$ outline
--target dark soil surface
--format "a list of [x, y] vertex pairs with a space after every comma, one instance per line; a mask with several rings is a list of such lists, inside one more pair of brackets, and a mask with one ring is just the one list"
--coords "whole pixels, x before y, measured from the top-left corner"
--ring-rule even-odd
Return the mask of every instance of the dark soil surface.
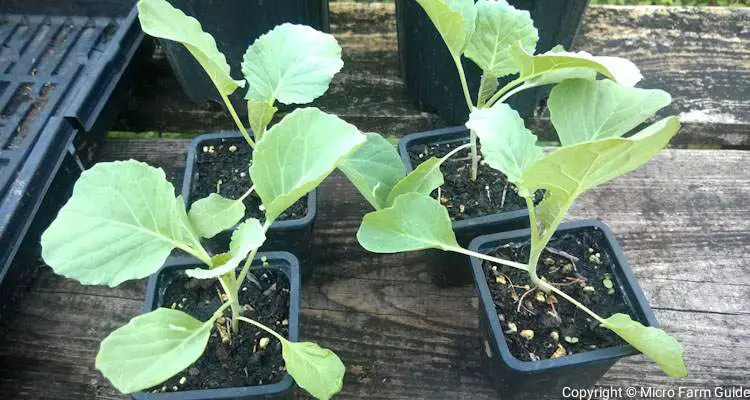
[[[494, 267], [484, 262], [485, 275], [511, 352], [516, 358], [525, 361], [554, 358], [559, 356], [621, 345], [626, 343], [614, 333], [602, 327], [583, 311], [564, 299], [558, 299], [552, 294], [545, 294], [535, 289], [526, 293], [531, 284], [525, 271], [503, 266]], [[603, 231], [595, 228], [588, 228], [572, 233], [562, 234], [553, 238], [547, 247], [568, 254], [562, 255], [545, 250], [540, 258], [538, 266], [538, 274], [604, 318], [616, 313], [625, 313], [636, 319], [636, 315], [623, 296], [620, 286], [614, 273], [614, 256], [610, 254]], [[527, 263], [530, 246], [528, 242], [507, 244], [488, 254], [501, 258]], [[533, 330], [533, 338], [529, 341], [520, 333], [525, 330]], [[612, 282], [612, 290], [605, 287], [605, 280]], [[511, 322], [517, 328], [513, 333]]]
[[[457, 221], [503, 212], [526, 209], [525, 199], [517, 194], [515, 186], [507, 181], [505, 175], [487, 165], [480, 159], [477, 178], [473, 183], [470, 179], [471, 168], [470, 149], [467, 148], [454, 155], [441, 165], [441, 171], [444, 176], [445, 184], [441, 186], [439, 200], [447, 209], [452, 220]], [[457, 140], [432, 144], [409, 146], [408, 151], [413, 168], [432, 157], [441, 158], [454, 149], [468, 142], [468, 138], [464, 140]], [[541, 201], [543, 193], [540, 190], [534, 203]], [[479, 145], [479, 153], [481, 156], [481, 145]]]
[[[227, 198], [236, 199], [241, 197], [252, 185], [249, 172], [251, 164], [252, 148], [241, 138], [229, 138], [224, 139], [205, 141], [196, 151], [196, 163], [193, 170], [193, 179], [190, 203], [207, 196], [212, 193], [218, 193]], [[279, 216], [277, 220], [291, 220], [303, 218], [307, 212], [307, 196], [304, 196]], [[256, 218], [263, 221], [265, 217], [260, 207], [262, 202], [256, 193], [252, 193], [244, 201], [246, 208], [245, 218]]]
[[[264, 385], [279, 382], [286, 374], [280, 342], [269, 334], [245, 322], [240, 322], [239, 333], [231, 335], [229, 343], [222, 342], [221, 328], [228, 332], [230, 313], [227, 309], [224, 324], [219, 329], [219, 323], [214, 327], [205, 351], [201, 357], [187, 369], [148, 391], [180, 391]], [[288, 338], [288, 324], [290, 301], [288, 277], [276, 268], [258, 268], [250, 271], [248, 275], [254, 275], [259, 286], [250, 279], [246, 280], [240, 291], [240, 304], [244, 306], [242, 315], [260, 322]], [[200, 280], [188, 278], [182, 271], [165, 275], [160, 305], [183, 311], [202, 321], [209, 319], [222, 303], [218, 296], [220, 285], [217, 280]], [[269, 338], [266, 348], [260, 348], [261, 338]]]

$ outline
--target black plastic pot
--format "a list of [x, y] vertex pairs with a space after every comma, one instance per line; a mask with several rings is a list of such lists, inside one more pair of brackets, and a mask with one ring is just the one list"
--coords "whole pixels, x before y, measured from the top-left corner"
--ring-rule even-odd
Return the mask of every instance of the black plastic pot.
[[[308, 25], [316, 29], [324, 31], [329, 31], [328, 12], [328, 0], [170, 0], [171, 4], [199, 21], [205, 31], [210, 33], [216, 40], [218, 49], [225, 55], [235, 78], [243, 77], [240, 66], [247, 47], [258, 37], [281, 23], [287, 22]], [[202, 68], [181, 44], [165, 40], [161, 40], [172, 69], [181, 85], [192, 101], [202, 104], [209, 100], [223, 104], [221, 97]], [[247, 110], [242, 101], [246, 91], [241, 89], [231, 96], [236, 111], [242, 115], [246, 115]]]
[[[490, 233], [513, 230], [528, 227], [529, 221], [529, 215], [526, 209], [497, 213], [479, 217], [453, 222], [452, 226], [458, 242], [463, 247], [467, 247], [475, 237]], [[472, 277], [469, 264], [465, 256], [459, 254], [437, 250], [427, 250], [427, 257], [429, 258], [434, 281], [438, 286], [447, 287], [471, 283]], [[406, 135], [399, 141], [399, 153], [408, 174], [417, 167], [411, 164], [408, 152], [409, 147], [456, 142], [463, 144], [469, 142], [469, 130], [465, 127], [459, 126]]]
[[[239, 400], [262, 399], [289, 399], [293, 398], [294, 381], [288, 373], [279, 383], [250, 387], [225, 388], [165, 393], [148, 393], [140, 392], [130, 395], [135, 400]], [[262, 252], [257, 254], [252, 267], [253, 269], [270, 268], [262, 266], [261, 257], [266, 257], [271, 262], [283, 263], [279, 268], [289, 278], [290, 286], [290, 305], [288, 329], [289, 333], [288, 340], [295, 342], [299, 340], [300, 283], [300, 268], [298, 260], [293, 254], [286, 252]], [[169, 259], [163, 268], [149, 278], [143, 312], [150, 312], [161, 306], [160, 300], [164, 293], [161, 287], [165, 272], [194, 268], [199, 266], [193, 257], [174, 257]]]
[[[516, 358], [510, 353], [486, 279], [481, 260], [471, 257], [472, 268], [480, 302], [480, 325], [485, 337], [485, 353], [488, 357], [491, 379], [498, 389], [502, 399], [525, 399], [560, 398], [562, 387], [581, 388], [591, 387], [620, 358], [640, 353], [629, 344], [539, 361], [522, 361]], [[616, 266], [613, 272], [614, 282], [620, 289], [635, 314], [630, 315], [648, 326], [658, 327], [658, 322], [634, 276], [620, 246], [607, 226], [599, 220], [585, 220], [561, 224], [557, 233], [568, 233], [589, 229], [597, 229], [602, 231], [608, 243], [608, 250]], [[526, 241], [530, 236], [529, 228], [515, 231], [479, 236], [470, 243], [470, 250], [482, 253], [488, 253], [504, 243]]]
[[8, 319], [10, 306], [38, 265], [40, 236], [67, 198], [72, 184], [89, 162], [90, 144], [102, 137], [113, 117], [126, 99], [131, 81], [132, 62], [138, 54], [147, 55], [149, 48], [141, 45], [143, 38], [133, 1], [106, 1], [94, 2], [83, 0], [60, 2], [37, 0], [0, 0], [0, 47], [5, 50], [0, 58], [0, 322]]
[[[307, 214], [301, 219], [275, 221], [268, 230], [266, 240], [262, 247], [263, 251], [288, 251], [297, 255], [304, 266], [301, 274], [305, 280], [311, 276], [313, 267], [312, 256], [313, 249], [312, 242], [313, 225], [317, 212], [317, 190], [313, 190], [307, 194]], [[188, 150], [182, 193], [188, 207], [192, 197], [194, 170], [197, 159], [196, 152], [206, 144], [216, 143], [218, 141], [237, 139], [243, 136], [238, 132], [221, 132], [223, 133], [204, 134], [194, 138]], [[208, 240], [208, 246], [217, 251], [225, 251], [230, 240], [232, 230], [227, 230]]]
[[[435, 112], [450, 124], [463, 124], [468, 118], [468, 111], [455, 65], [445, 44], [426, 14], [415, 0], [396, 0], [398, 31], [398, 40], [402, 74], [408, 95], [419, 103], [424, 109]], [[545, 52], [560, 43], [569, 49], [581, 21], [588, 0], [508, 0], [515, 7], [529, 11], [539, 32], [538, 52]], [[531, 116], [546, 92], [544, 88], [526, 90], [512, 97], [508, 103], [524, 117]], [[471, 95], [475, 102], [481, 74], [480, 69], [470, 60], [463, 58], [463, 64]], [[501, 80], [501, 84], [509, 83], [510, 79]]]

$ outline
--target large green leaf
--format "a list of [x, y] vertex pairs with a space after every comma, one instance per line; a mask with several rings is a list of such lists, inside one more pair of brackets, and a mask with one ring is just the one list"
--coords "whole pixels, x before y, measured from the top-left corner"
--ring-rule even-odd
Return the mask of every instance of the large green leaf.
[[523, 120], [515, 110], [505, 103], [497, 103], [492, 108], [476, 109], [471, 113], [466, 126], [475, 131], [481, 142], [482, 156], [491, 167], [504, 173], [512, 183], [520, 183], [525, 170], [532, 164], [544, 156], [543, 148], [536, 146], [537, 138], [531, 131], [525, 128]]
[[242, 69], [249, 86], [246, 99], [271, 103], [276, 100], [286, 104], [302, 104], [311, 102], [326, 91], [334, 75], [340, 71], [344, 64], [341, 58], [341, 48], [333, 36], [316, 30], [307, 26], [284, 23], [258, 38], [247, 50], [243, 58]]
[[643, 77], [637, 67], [627, 59], [617, 57], [595, 56], [585, 52], [564, 52], [556, 51], [535, 55], [531, 54], [518, 44], [514, 44], [510, 49], [509, 54], [520, 71], [520, 79], [529, 82], [529, 86], [537, 86], [543, 83], [555, 83], [565, 79], [575, 78], [594, 77], [581, 70], [583, 69], [595, 71], [618, 82], [624, 86], [633, 86]]
[[356, 149], [367, 140], [354, 126], [335, 116], [327, 114], [316, 108], [304, 108], [293, 111], [268, 130], [264, 138], [256, 144], [253, 155], [253, 161], [250, 171], [253, 182], [266, 210], [266, 220], [273, 220], [295, 202], [315, 187], [333, 171], [340, 160]]
[[632, 320], [629, 315], [617, 313], [611, 316], [605, 320], [603, 326], [613, 331], [634, 347], [650, 358], [671, 378], [679, 378], [687, 375], [687, 369], [683, 360], [683, 349], [679, 342], [662, 330], [652, 327], [646, 327], [639, 322]]
[[589, 80], [576, 79], [565, 81], [553, 88], [548, 101], [551, 119], [562, 144], [566, 146], [591, 140], [622, 136], [645, 121], [657, 111], [672, 102], [670, 95], [663, 91], [624, 87], [610, 80]]
[[297, 384], [318, 399], [327, 400], [342, 389], [345, 372], [345, 366], [334, 352], [310, 342], [291, 342], [284, 340], [282, 344], [282, 355], [285, 361], [286, 368]]
[[188, 215], [192, 224], [200, 235], [206, 238], [210, 238], [223, 231], [232, 227], [242, 219], [245, 213], [245, 207], [242, 201], [238, 200], [228, 199], [216, 193], [212, 193], [208, 196], [198, 200], [192, 204]]
[[71, 197], [42, 236], [42, 255], [45, 261], [56, 273], [75, 279], [84, 284], [104, 284], [115, 286], [126, 280], [143, 278], [157, 271], [176, 246], [208, 261], [208, 256], [200, 245], [199, 238], [187, 217], [181, 197], [175, 198], [173, 185], [167, 181], [163, 170], [132, 160], [101, 163], [84, 172], [76, 183]]
[[376, 210], [386, 207], [388, 195], [396, 183], [405, 176], [403, 164], [393, 145], [380, 135], [376, 133], [366, 133], [367, 141], [355, 151], [343, 159], [338, 166], [365, 198]]
[[188, 16], [178, 9], [172, 6], [166, 0], [141, 0], [138, 2], [139, 18], [143, 31], [152, 36], [175, 41], [182, 43], [201, 65], [221, 94], [228, 95], [234, 92], [238, 87], [244, 87], [245, 81], [232, 79], [230, 67], [227, 63], [225, 56], [218, 50], [215, 40], [211, 35], [203, 31], [199, 22], [194, 18]]
[[477, 11], [473, 0], [416, 0], [425, 11], [443, 39], [452, 55], [457, 58], [462, 54], [474, 30]]
[[132, 318], [129, 323], [117, 329], [103, 340], [96, 358], [96, 367], [110, 380], [114, 387], [123, 393], [131, 393], [157, 385], [188, 367], [202, 355], [210, 336], [213, 320], [204, 323], [181, 311], [163, 308]]
[[529, 12], [524, 10], [519, 10], [511, 6], [504, 0], [479, 0], [476, 4], [477, 13], [475, 29], [469, 40], [465, 50], [465, 55], [476, 63], [485, 73], [496, 77], [500, 77], [519, 72], [518, 68], [510, 57], [509, 52], [512, 45], [518, 43], [527, 51], [532, 54], [535, 52], [538, 36]]
[[230, 272], [234, 271], [241, 262], [247, 257], [251, 250], [259, 248], [264, 242], [266, 238], [264, 230], [260, 223], [257, 219], [250, 218], [238, 226], [232, 234], [230, 244], [230, 250], [225, 256], [221, 257], [214, 256], [214, 260], [221, 259], [224, 261], [221, 265], [213, 265], [211, 269], [204, 269], [198, 268], [184, 271], [189, 277], [200, 279], [207, 279], [216, 278]]
[[410, 173], [398, 181], [387, 196], [386, 206], [391, 206], [400, 195], [407, 193], [419, 193], [428, 195], [444, 183], [444, 178], [439, 166], [445, 161], [445, 157], [440, 159], [432, 157], [418, 166]]
[[447, 250], [458, 247], [447, 210], [433, 198], [421, 193], [408, 193], [399, 196], [391, 207], [366, 214], [358, 231], [357, 236], [359, 242], [365, 249], [377, 253], [392, 253], [433, 248]]
[[657, 122], [629, 138], [607, 138], [563, 147], [537, 161], [526, 169], [522, 179], [526, 190], [531, 194], [537, 189], [546, 189], [545, 197], [536, 210], [537, 217], [549, 235], [555, 229], [577, 196], [590, 189], [639, 167], [647, 162], [660, 152], [679, 129], [680, 125], [678, 117], [669, 117]]

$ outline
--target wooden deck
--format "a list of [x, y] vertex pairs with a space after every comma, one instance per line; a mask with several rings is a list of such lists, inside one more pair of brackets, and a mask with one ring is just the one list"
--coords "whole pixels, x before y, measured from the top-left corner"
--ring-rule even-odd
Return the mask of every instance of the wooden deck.
[[[681, 114], [686, 124], [673, 149], [666, 150], [646, 166], [583, 196], [568, 218], [573, 219], [597, 217], [611, 225], [663, 327], [683, 343], [690, 376], [677, 382], [665, 378], [651, 362], [641, 356], [622, 360], [601, 380], [600, 385], [699, 388], [750, 384], [746, 366], [750, 352], [750, 150], [750, 94], [750, 12], [738, 9], [670, 9], [658, 7], [591, 7], [576, 48], [632, 58], [648, 79], [642, 85], [670, 90], [676, 100], [670, 111]], [[432, 284], [423, 254], [370, 255], [356, 243], [355, 232], [368, 206], [342, 176], [336, 173], [321, 186], [315, 236], [317, 265], [314, 277], [302, 289], [301, 337], [334, 349], [348, 367], [341, 398], [404, 399], [497, 399], [483, 368], [476, 295], [472, 285], [442, 290]], [[55, 275], [45, 266], [20, 305], [20, 313], [0, 344], [0, 399], [123, 399], [93, 367], [100, 340], [140, 311], [146, 282], [129, 282], [117, 288], [87, 287]], [[359, 5], [332, 3], [332, 28], [344, 48], [345, 66], [329, 93], [316, 104], [365, 129], [397, 136], [444, 125], [437, 116], [419, 111], [403, 93], [397, 58], [393, 6], [385, 4]], [[116, 130], [160, 132], [127, 139], [107, 139], [99, 157], [100, 161], [137, 158], [163, 168], [179, 187], [188, 139], [173, 132], [202, 132], [233, 128], [217, 106], [193, 106], [182, 93], [163, 59], [158, 55], [143, 67], [129, 109], [119, 115]], [[547, 124], [542, 116], [535, 122], [542, 130]]]

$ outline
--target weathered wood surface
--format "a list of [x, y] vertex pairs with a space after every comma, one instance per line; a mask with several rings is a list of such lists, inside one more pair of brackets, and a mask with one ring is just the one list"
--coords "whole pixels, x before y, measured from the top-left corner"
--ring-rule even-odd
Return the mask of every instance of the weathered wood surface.
[[[750, 262], [750, 170], [738, 167], [750, 163], [750, 152], [723, 150], [666, 150], [646, 167], [584, 195], [569, 218], [599, 217], [612, 227], [662, 325], [684, 344], [691, 375], [680, 382], [667, 380], [646, 358], [636, 357], [619, 362], [603, 379], [600, 384], [666, 387], [747, 384], [746, 360], [750, 357], [750, 273], [747, 266]], [[370, 255], [356, 244], [355, 233], [367, 205], [344, 178], [335, 174], [320, 187], [320, 211], [315, 233], [317, 267], [313, 279], [303, 286], [302, 336], [335, 349], [349, 368], [341, 398], [368, 398], [487, 399], [496, 397], [482, 365], [482, 347], [477, 322], [477, 301], [473, 286], [443, 289], [434, 286], [422, 254]], [[79, 399], [107, 399], [122, 398], [92, 366], [99, 340], [140, 311], [145, 282], [129, 282], [118, 288], [85, 287], [44, 270], [21, 305], [21, 313], [0, 346], [0, 398]], [[162, 167], [177, 182], [183, 168], [186, 140], [112, 140], [107, 143], [101, 160], [136, 158]]]
[[[750, 196], [750, 152], [726, 150], [666, 150], [645, 167], [585, 195], [571, 213], [570, 219], [599, 217], [612, 227], [663, 327], [683, 342], [691, 375], [682, 381], [669, 381], [643, 356], [620, 361], [601, 381], [600, 385], [704, 388], [719, 385], [748, 385], [746, 362], [750, 357]], [[356, 244], [355, 232], [368, 206], [341, 175], [333, 175], [321, 187], [315, 234], [317, 267], [313, 279], [303, 286], [302, 337], [335, 349], [348, 367], [342, 398], [496, 399], [482, 363], [482, 346], [477, 321], [477, 299], [472, 286], [442, 289], [433, 285], [423, 254], [370, 255]], [[100, 340], [141, 310], [145, 282], [129, 282], [117, 288], [86, 287], [43, 270], [20, 305], [20, 314], [0, 343], [0, 399], [123, 399], [93, 367]], [[395, 135], [442, 125], [430, 114], [418, 112], [400, 90], [390, 5], [357, 6], [335, 4], [333, 23], [345, 50], [347, 66], [321, 104], [364, 128]], [[140, 74], [140, 85], [127, 112], [120, 117], [120, 127], [139, 130], [196, 131], [231, 128], [225, 116], [214, 108], [195, 107], [186, 101], [163, 60], [156, 60]], [[127, 139], [106, 141], [101, 161], [134, 158], [165, 168], [169, 178], [179, 187], [188, 140]], [[746, 103], [725, 100], [714, 103], [716, 108], [736, 113], [738, 146], [748, 133]], [[586, 17], [603, 13], [610, 16], [605, 29], [628, 25], [639, 13], [631, 9], [597, 8]], [[723, 130], [714, 123], [698, 124], [689, 138], [722, 138]], [[711, 10], [692, 13], [727, 13], [726, 19], [710, 21], [712, 25], [740, 26], [736, 11]], [[747, 43], [747, 25], [733, 35]], [[349, 89], [365, 88], [367, 96]]]
[[[721, 145], [733, 147], [750, 147], [750, 133], [743, 124], [750, 123], [750, 50], [750, 9], [733, 8], [649, 7], [610, 7], [592, 6], [588, 10], [574, 48], [602, 55], [622, 56], [633, 60], [641, 69], [645, 78], [639, 86], [665, 89], [673, 95], [674, 103], [665, 112], [680, 115], [685, 123], [682, 133], [673, 141], [673, 145]], [[397, 48], [395, 12], [392, 4], [369, 4], [333, 3], [331, 20], [333, 32], [343, 47], [344, 69], [335, 79], [330, 91], [314, 104], [336, 114], [365, 130], [396, 136], [446, 126], [439, 117], [422, 111], [406, 96], [400, 75]], [[234, 128], [219, 106], [210, 104], [198, 108], [188, 100], [169, 71], [166, 60], [160, 54], [142, 69], [129, 109], [120, 116], [117, 129], [133, 131], [200, 132]], [[555, 139], [554, 132], [543, 122], [538, 129], [544, 139]], [[154, 118], [155, 109], [160, 113]]]

